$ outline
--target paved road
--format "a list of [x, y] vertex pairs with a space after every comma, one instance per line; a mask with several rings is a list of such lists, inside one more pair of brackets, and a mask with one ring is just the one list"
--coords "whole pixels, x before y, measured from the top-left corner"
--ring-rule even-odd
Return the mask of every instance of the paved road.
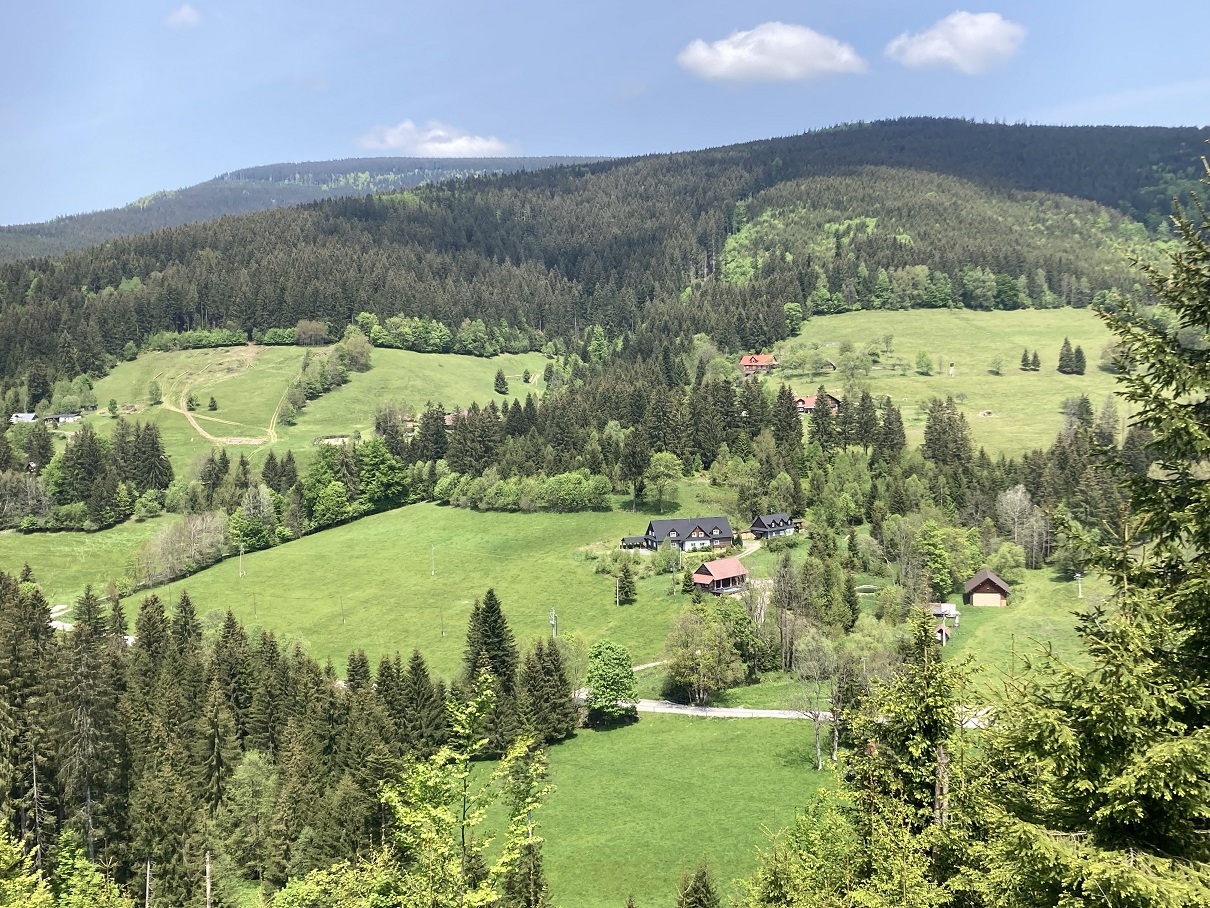
[[[728, 718], [752, 718], [805, 719], [811, 718], [810, 714], [792, 710], [753, 709], [738, 707], [707, 707], [683, 705], [664, 700], [640, 699], [637, 708], [639, 712], [664, 713], [705, 717]], [[832, 715], [827, 712], [820, 712], [820, 720], [830, 721]]]

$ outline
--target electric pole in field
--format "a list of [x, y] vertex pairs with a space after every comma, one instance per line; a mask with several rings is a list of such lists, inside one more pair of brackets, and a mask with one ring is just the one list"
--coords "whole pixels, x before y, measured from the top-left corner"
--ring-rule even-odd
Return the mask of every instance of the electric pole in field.
[[431, 553], [431, 576], [435, 577], [435, 545], [430, 545]]
[[239, 577], [245, 577], [244, 562], [244, 544], [241, 542], [239, 552]]
[[554, 606], [552, 605], [550, 612], [549, 622], [552, 629], [552, 638], [557, 638], [557, 614]]

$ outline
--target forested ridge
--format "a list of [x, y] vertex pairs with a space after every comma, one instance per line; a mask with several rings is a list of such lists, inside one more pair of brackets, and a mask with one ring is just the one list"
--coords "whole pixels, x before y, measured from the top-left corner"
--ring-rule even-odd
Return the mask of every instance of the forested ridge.
[[285, 163], [243, 168], [182, 189], [158, 191], [118, 208], [64, 216], [40, 223], [0, 226], [0, 262], [43, 256], [58, 256], [68, 251], [126, 236], [232, 215], [296, 205], [324, 198], [409, 189], [427, 183], [599, 160], [594, 157], [558, 156], [548, 157], [476, 158], [365, 158], [315, 162]]
[[[1195, 130], [1033, 127], [902, 119], [700, 152], [653, 156], [444, 183], [404, 193], [341, 199], [162, 230], [51, 258], [11, 263], [0, 268], [0, 380], [14, 388], [34, 369], [38, 388], [81, 371], [101, 373], [129, 342], [139, 346], [151, 333], [216, 326], [252, 333], [319, 318], [337, 331], [358, 313], [433, 317], [454, 329], [466, 318], [538, 331], [550, 338], [576, 338], [589, 324], [601, 325], [610, 337], [670, 337], [682, 342], [706, 332], [726, 350], [764, 347], [788, 334], [784, 304], [800, 302], [804, 313], [883, 305], [983, 305], [1000, 308], [1088, 303], [1099, 293], [1131, 290], [1125, 254], [1147, 240], [1142, 227], [1124, 231], [1119, 213], [1048, 193], [1060, 192], [1137, 212], [1184, 188], [1201, 134]], [[762, 256], [746, 282], [721, 281], [718, 266], [738, 248], [751, 218], [775, 207], [820, 205], [843, 212], [858, 200], [869, 212], [852, 214], [893, 224], [896, 231], [817, 225], [818, 255]], [[884, 300], [878, 284], [883, 280], [904, 288]], [[930, 192], [973, 203], [938, 203]]]

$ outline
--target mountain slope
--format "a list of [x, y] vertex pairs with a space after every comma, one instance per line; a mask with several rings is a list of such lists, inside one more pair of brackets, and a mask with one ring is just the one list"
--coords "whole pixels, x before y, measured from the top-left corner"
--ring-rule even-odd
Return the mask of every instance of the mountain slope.
[[63, 217], [36, 224], [0, 226], [0, 262], [55, 255], [108, 240], [220, 217], [296, 205], [325, 198], [407, 189], [443, 180], [504, 173], [600, 160], [592, 157], [468, 158], [394, 158], [390, 157], [266, 165], [235, 171], [183, 189], [158, 192], [119, 208]]
[[[991, 308], [1086, 303], [1099, 292], [1133, 292], [1129, 254], [1147, 254], [1148, 231], [1102, 200], [1160, 205], [1159, 173], [1169, 188], [1180, 184], [1206, 131], [1005, 126], [954, 121], [896, 121], [702, 151], [602, 162], [431, 185], [392, 195], [341, 198], [164, 230], [42, 260], [0, 265], [0, 374], [11, 387], [36, 366], [40, 385], [79, 369], [97, 372], [128, 343], [140, 344], [150, 333], [219, 325], [249, 333], [318, 318], [338, 330], [360, 311], [437, 319], [454, 330], [465, 319], [532, 329], [531, 336], [572, 339], [593, 323], [635, 345], [640, 354], [707, 332], [723, 349], [762, 348], [786, 336], [785, 302], [803, 302], [805, 313], [877, 303], [882, 273], [896, 290], [890, 305], [963, 305]], [[740, 280], [734, 263], [745, 258], [756, 265]], [[874, 218], [873, 231], [844, 221]]]

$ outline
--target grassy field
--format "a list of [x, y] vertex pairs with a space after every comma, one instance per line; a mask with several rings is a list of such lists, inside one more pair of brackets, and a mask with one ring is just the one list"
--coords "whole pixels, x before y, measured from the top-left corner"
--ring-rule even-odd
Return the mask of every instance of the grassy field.
[[580, 731], [575, 738], [550, 750], [552, 793], [537, 817], [545, 838], [544, 855], [553, 904], [592, 908], [620, 908], [632, 894], [639, 906], [673, 905], [683, 870], [691, 873], [703, 856], [710, 862], [726, 903], [740, 891], [733, 881], [751, 876], [756, 867], [756, 849], [768, 847], [766, 831], [785, 827], [813, 789], [829, 783], [830, 774], [814, 772], [809, 723], [784, 720], [721, 720], [645, 714], [637, 724], [604, 732]]
[[617, 608], [613, 576], [594, 573], [594, 563], [582, 551], [586, 546], [615, 547], [621, 535], [642, 532], [650, 516], [625, 510], [570, 514], [477, 512], [419, 503], [245, 556], [243, 577], [234, 558], [157, 591], [174, 598], [187, 588], [200, 613], [230, 608], [248, 625], [260, 625], [305, 643], [316, 658], [330, 657], [342, 668], [349, 650], [363, 647], [375, 665], [380, 655], [419, 648], [436, 671], [448, 677], [458, 670], [465, 642], [465, 629], [472, 601], [494, 586], [518, 640], [549, 634], [549, 610], [556, 609], [560, 634], [581, 633], [591, 640], [608, 637], [628, 647], [638, 663], [658, 658], [670, 619], [686, 605], [689, 597], [671, 594], [667, 577], [640, 579], [637, 602]]
[[131, 521], [99, 533], [82, 533], [78, 532], [22, 534], [16, 531], [0, 532], [0, 570], [17, 574], [25, 563], [29, 563], [44, 594], [51, 604], [73, 604], [88, 583], [103, 594], [108, 580], [118, 580], [127, 573], [139, 548], [144, 541], [178, 518], [171, 514], [142, 522]]
[[[375, 349], [371, 371], [351, 374], [349, 383], [309, 403], [292, 427], [273, 419], [291, 380], [297, 375], [305, 352], [299, 347], [249, 346], [148, 354], [118, 366], [94, 388], [101, 410], [88, 419], [101, 434], [109, 434], [113, 425], [104, 408], [112, 398], [130, 418], [155, 421], [160, 427], [166, 448], [179, 474], [219, 443], [232, 445], [258, 466], [269, 450], [306, 449], [320, 436], [371, 432], [376, 405], [387, 400], [404, 403], [415, 413], [431, 401], [449, 409], [504, 399], [492, 390], [496, 369], [503, 369], [510, 383], [511, 396], [523, 397], [527, 390], [539, 392], [546, 359], [541, 354], [503, 355], [490, 359], [466, 356], [425, 354], [399, 350]], [[148, 385], [153, 381], [160, 383], [164, 405], [152, 407], [148, 402]], [[197, 396], [196, 428], [183, 411], [187, 393]], [[523, 385], [521, 379], [527, 368], [537, 377], [530, 386]], [[218, 401], [218, 411], [206, 409], [211, 395]]]
[[[1065, 398], [1086, 393], [1097, 410], [1115, 387], [1114, 376], [1098, 368], [1102, 347], [1111, 338], [1108, 331], [1090, 309], [1064, 309], [985, 312], [954, 310], [864, 311], [808, 319], [798, 336], [778, 346], [777, 353], [783, 359], [794, 350], [820, 344], [824, 355], [836, 360], [841, 342], [881, 347], [884, 335], [892, 335], [893, 352], [871, 371], [867, 383], [872, 394], [891, 396], [902, 412], [910, 446], [921, 442], [928, 400], [937, 396], [952, 395], [968, 419], [976, 445], [985, 447], [990, 454], [1017, 455], [1031, 449], [1049, 446], [1062, 426], [1061, 404]], [[811, 395], [821, 383], [838, 395], [842, 390], [838, 375], [813, 376], [781, 370], [771, 380], [789, 382], [797, 394]], [[1063, 375], [1056, 371], [1059, 349], [1064, 337], [1083, 348], [1088, 364], [1085, 376]], [[1038, 373], [1019, 370], [1020, 355], [1025, 348], [1039, 353], [1042, 368]], [[932, 376], [917, 375], [914, 366], [917, 353], [926, 352], [932, 364]], [[1002, 375], [992, 375], [989, 370], [995, 357], [1003, 358]], [[955, 366], [955, 377], [947, 377], [950, 362]], [[907, 368], [892, 368], [897, 359]], [[944, 369], [936, 369], [939, 357]]]
[[1103, 596], [1103, 587], [1098, 579], [1086, 579], [1083, 584], [1084, 600], [1078, 599], [1076, 582], [1056, 579], [1049, 570], [1028, 571], [1023, 582], [1014, 586], [1005, 608], [962, 606], [960, 596], [951, 596], [950, 600], [960, 604], [960, 623], [945, 651], [946, 658], [958, 659], [970, 656], [979, 673], [975, 683], [1001, 691], [1003, 678], [1022, 673], [1027, 659], [1036, 659], [1048, 645], [1060, 659], [1070, 662], [1079, 660], [1081, 643], [1075, 629], [1076, 613]]

